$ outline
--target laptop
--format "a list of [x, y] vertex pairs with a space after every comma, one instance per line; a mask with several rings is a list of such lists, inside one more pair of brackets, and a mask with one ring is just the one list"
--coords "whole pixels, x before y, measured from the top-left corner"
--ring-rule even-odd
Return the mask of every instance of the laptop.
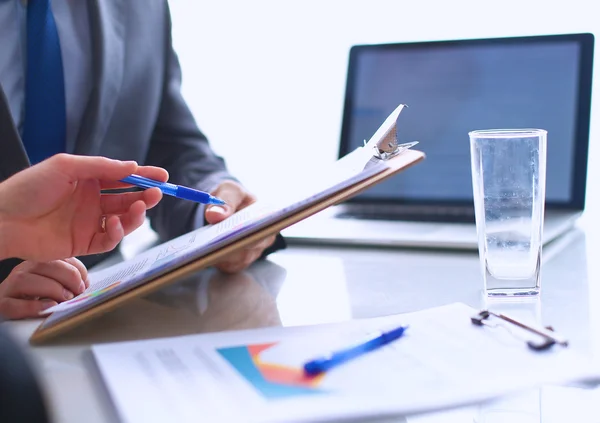
[[426, 153], [425, 161], [339, 205], [334, 206], [283, 231], [290, 244], [333, 244], [477, 249], [468, 132], [477, 129], [518, 128], [539, 128], [548, 130], [544, 244], [572, 228], [584, 210], [585, 200], [591, 102], [594, 35], [587, 33], [515, 37], [358, 45], [350, 48], [339, 152], [339, 158], [364, 144], [400, 102], [408, 105], [396, 122], [398, 143], [419, 141], [417, 148]]

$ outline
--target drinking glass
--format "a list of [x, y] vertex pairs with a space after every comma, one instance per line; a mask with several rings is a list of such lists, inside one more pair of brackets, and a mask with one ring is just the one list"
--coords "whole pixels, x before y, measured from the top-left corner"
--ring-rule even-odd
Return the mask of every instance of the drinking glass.
[[541, 259], [546, 177], [546, 149], [547, 131], [540, 129], [493, 129], [469, 132], [474, 200], [478, 245], [485, 290], [488, 296], [530, 296], [539, 294], [541, 283]]

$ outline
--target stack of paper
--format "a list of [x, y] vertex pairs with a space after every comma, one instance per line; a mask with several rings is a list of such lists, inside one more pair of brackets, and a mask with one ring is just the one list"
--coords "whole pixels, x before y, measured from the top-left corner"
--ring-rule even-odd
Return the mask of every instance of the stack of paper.
[[[390, 415], [404, 415], [469, 404], [544, 384], [596, 379], [599, 375], [584, 358], [570, 348], [556, 346], [545, 352], [533, 352], [523, 341], [506, 330], [472, 325], [470, 318], [478, 311], [459, 303], [415, 313], [322, 326], [257, 329], [93, 346], [92, 351], [117, 411], [124, 422], [165, 422], [230, 421], [261, 422], [322, 421]], [[364, 355], [314, 378], [306, 377], [301, 368], [306, 361], [358, 341], [375, 331], [390, 329], [401, 324], [409, 325], [406, 335], [387, 346]]]

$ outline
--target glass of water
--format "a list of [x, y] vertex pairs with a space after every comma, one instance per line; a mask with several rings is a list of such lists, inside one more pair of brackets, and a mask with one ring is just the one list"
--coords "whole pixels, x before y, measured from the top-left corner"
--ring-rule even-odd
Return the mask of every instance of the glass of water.
[[469, 132], [474, 200], [479, 253], [483, 273], [485, 290], [488, 296], [506, 296], [510, 297], [539, 295], [540, 289], [542, 241], [546, 177], [546, 149], [547, 131], [540, 129], [498, 129], [494, 130], [482, 130]]

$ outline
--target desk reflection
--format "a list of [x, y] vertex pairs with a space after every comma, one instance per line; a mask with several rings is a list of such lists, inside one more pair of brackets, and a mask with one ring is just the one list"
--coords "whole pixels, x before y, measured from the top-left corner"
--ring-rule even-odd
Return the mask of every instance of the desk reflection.
[[134, 300], [127, 304], [80, 326], [58, 338], [52, 343], [67, 344], [101, 343], [175, 336], [198, 333], [279, 325], [281, 324], [276, 302], [276, 297], [286, 277], [286, 269], [269, 261], [262, 261], [254, 264], [246, 271], [231, 275], [222, 273], [212, 268], [201, 271], [175, 284], [162, 289], [143, 298]]
[[282, 325], [277, 307], [276, 298], [283, 284], [287, 272], [284, 268], [268, 261], [263, 261], [255, 264], [245, 271], [235, 274], [225, 274], [215, 269], [209, 269], [146, 297], [150, 301], [180, 312], [185, 312], [190, 316], [197, 316], [202, 318], [194, 319], [199, 332], [210, 332]]

